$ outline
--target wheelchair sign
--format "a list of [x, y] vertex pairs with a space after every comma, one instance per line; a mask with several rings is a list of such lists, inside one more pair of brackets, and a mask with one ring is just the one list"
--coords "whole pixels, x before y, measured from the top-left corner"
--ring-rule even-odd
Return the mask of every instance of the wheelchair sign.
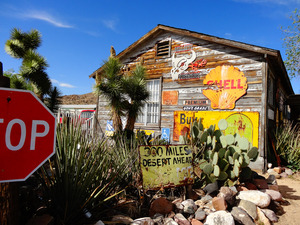
[[162, 128], [161, 133], [161, 139], [163, 139], [167, 141], [168, 142], [170, 142], [170, 128]]

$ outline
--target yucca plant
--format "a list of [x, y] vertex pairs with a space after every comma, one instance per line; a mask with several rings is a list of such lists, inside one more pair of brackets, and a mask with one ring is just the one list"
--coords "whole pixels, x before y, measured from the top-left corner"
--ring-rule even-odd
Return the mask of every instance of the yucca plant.
[[275, 138], [276, 136], [276, 150], [278, 154], [287, 164], [286, 166], [287, 166], [294, 170], [299, 170], [300, 168], [300, 124], [295, 124], [294, 126], [292, 122], [287, 122], [287, 123], [280, 127], [276, 129]]
[[80, 125], [70, 123], [57, 126], [57, 136], [56, 153], [50, 161], [48, 166], [43, 166], [39, 174], [44, 188], [44, 197], [49, 200], [47, 206], [51, 214], [55, 219], [55, 224], [84, 224], [93, 220], [98, 220], [105, 211], [106, 207], [112, 207], [114, 197], [123, 192], [127, 184], [126, 177], [128, 173], [127, 167], [131, 164], [124, 158], [123, 161], [117, 160], [119, 156], [116, 152], [109, 148], [106, 140], [88, 140], [80, 128]]

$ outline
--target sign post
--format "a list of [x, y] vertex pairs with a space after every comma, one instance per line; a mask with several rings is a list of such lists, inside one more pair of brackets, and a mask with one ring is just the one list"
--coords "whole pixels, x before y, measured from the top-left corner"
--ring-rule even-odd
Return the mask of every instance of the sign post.
[[27, 179], [32, 174], [52, 156], [55, 152], [56, 124], [55, 117], [49, 109], [30, 91], [0, 88], [0, 104], [1, 108], [0, 113], [0, 182], [23, 181]]

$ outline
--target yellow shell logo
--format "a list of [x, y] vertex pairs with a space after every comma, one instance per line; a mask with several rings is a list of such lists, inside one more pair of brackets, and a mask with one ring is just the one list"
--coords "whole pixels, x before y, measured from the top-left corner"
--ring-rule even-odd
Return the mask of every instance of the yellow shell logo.
[[214, 109], [234, 109], [236, 100], [237, 100], [245, 94], [247, 90], [247, 79], [243, 73], [239, 69], [232, 66], [228, 66], [222, 65], [224, 66], [219, 66], [209, 72], [202, 83], [210, 87], [204, 90], [203, 89], [203, 94], [209, 99], [211, 100], [211, 107]]

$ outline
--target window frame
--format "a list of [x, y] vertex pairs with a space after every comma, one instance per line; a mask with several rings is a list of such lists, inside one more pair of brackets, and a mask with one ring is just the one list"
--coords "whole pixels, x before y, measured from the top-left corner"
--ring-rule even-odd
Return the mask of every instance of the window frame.
[[[161, 96], [162, 82], [162, 78], [158, 78], [160, 79], [150, 79], [145, 81], [147, 82], [151, 82], [158, 81], [158, 91], [157, 89], [158, 94], [157, 101], [151, 103], [156, 104], [156, 103], [158, 104], [157, 111], [157, 123], [154, 123], [148, 122], [148, 105], [150, 101], [150, 99], [148, 99], [143, 107], [143, 114], [144, 118], [143, 121], [138, 121], [140, 114], [138, 117], [136, 121], [136, 126], [145, 127], [147, 126], [147, 128], [150, 127], [160, 127], [161, 121]], [[150, 95], [151, 97], [151, 94]]]

